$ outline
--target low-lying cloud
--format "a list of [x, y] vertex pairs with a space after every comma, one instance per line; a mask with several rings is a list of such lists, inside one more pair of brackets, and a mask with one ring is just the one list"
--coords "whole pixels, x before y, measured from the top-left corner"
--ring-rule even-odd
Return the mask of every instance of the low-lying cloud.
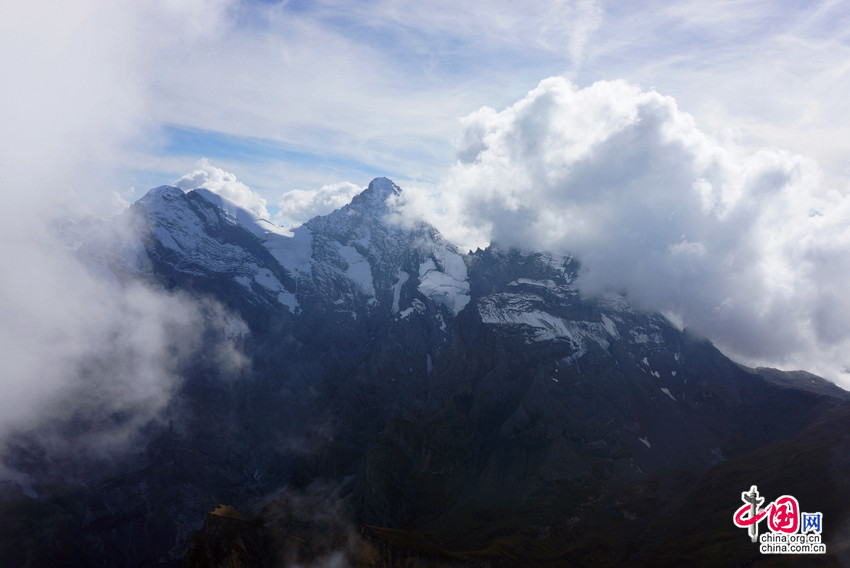
[[850, 273], [850, 197], [822, 186], [822, 175], [815, 161], [777, 149], [748, 150], [705, 134], [673, 99], [622, 81], [598, 82], [582, 90], [558, 77], [544, 80], [522, 100], [500, 112], [485, 107], [464, 119], [465, 132], [458, 144], [458, 161], [434, 194], [408, 192], [408, 210], [432, 219], [450, 239], [475, 247], [493, 241], [503, 246], [564, 251], [574, 255], [583, 263], [578, 285], [585, 294], [622, 290], [639, 306], [661, 311], [709, 337], [729, 353], [748, 362], [805, 368], [841, 381], [850, 365], [850, 302], [846, 297], [846, 275]]
[[[144, 426], [157, 419], [179, 383], [181, 365], [202, 346], [205, 331], [221, 328], [224, 317], [218, 307], [136, 283], [123, 282], [109, 269], [110, 262], [122, 257], [128, 270], [140, 258], [134, 254], [132, 233], [98, 224], [87, 215], [120, 188], [117, 174], [139, 140], [156, 128], [149, 111], [146, 71], [153, 60], [172, 48], [204, 39], [210, 20], [221, 21], [229, 3], [183, 3], [161, 0], [148, 4], [116, 4], [97, 0], [69, 5], [65, 11], [41, 1], [16, 5], [0, 25], [0, 63], [11, 86], [0, 93], [0, 113], [4, 126], [0, 134], [0, 191], [4, 200], [0, 213], [0, 388], [0, 459], [12, 434], [52, 431], [51, 436], [39, 438], [50, 460], [53, 452], [111, 452], [125, 450]], [[241, 364], [239, 354], [223, 343], [219, 354], [235, 369]], [[75, 425], [77, 432], [61, 431], [58, 424]], [[79, 250], [97, 234], [98, 245]], [[192, 27], [197, 21], [205, 22], [203, 32]]]
[[[197, 364], [199, 353], [223, 381], [241, 375], [247, 361], [239, 349], [240, 336], [247, 331], [246, 325], [214, 301], [159, 289], [146, 281], [147, 256], [126, 214], [113, 221], [56, 224], [56, 232], [44, 232], [35, 239], [0, 239], [0, 258], [9, 266], [0, 282], [0, 393], [0, 464], [6, 460], [8, 448], [35, 444], [46, 458], [110, 459], [144, 447], [149, 426], [160, 421], [182, 386], [184, 371]], [[0, 477], [15, 478], [13, 474], [0, 472]]]

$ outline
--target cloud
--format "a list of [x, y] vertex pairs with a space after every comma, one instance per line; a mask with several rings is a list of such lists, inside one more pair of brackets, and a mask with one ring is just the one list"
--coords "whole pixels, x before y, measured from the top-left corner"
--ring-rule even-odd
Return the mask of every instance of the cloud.
[[[359, 179], [397, 173], [407, 179], [435, 179], [451, 161], [451, 152], [445, 143], [457, 133], [456, 119], [484, 101], [501, 104], [520, 94], [533, 81], [578, 64], [603, 16], [598, 2], [549, 0], [538, 3], [535, 10], [519, 10], [514, 3], [502, 1], [456, 9], [450, 1], [353, 3], [331, 0], [309, 3], [275, 2], [242, 2], [230, 7], [215, 29], [224, 28], [186, 46], [153, 55], [145, 77], [152, 114], [161, 123], [185, 130], [214, 132], [225, 139], [219, 150], [234, 142], [234, 160], [242, 159], [255, 169], [276, 170], [277, 178], [270, 187], [246, 170], [227, 167], [273, 203], [281, 191], [297, 187], [319, 187], [331, 179]], [[269, 150], [263, 156], [239, 154], [238, 141], [267, 141]], [[304, 162], [317, 162], [309, 171], [297, 171]], [[198, 151], [218, 163], [224, 156]], [[166, 142], [165, 152], [181, 152]], [[181, 31], [171, 26], [167, 30], [181, 38]], [[150, 154], [162, 154], [164, 150], [152, 147]]]
[[[88, 214], [115, 210], [124, 160], [140, 142], [149, 141], [157, 123], [151, 112], [148, 76], [152, 63], [169, 50], [205, 40], [210, 29], [195, 29], [196, 22], [225, 22], [227, 3], [186, 3], [163, 1], [127, 4], [92, 0], [77, 2], [58, 12], [50, 2], [36, 1], [8, 7], [0, 21], [0, 67], [10, 88], [0, 91], [0, 195], [0, 262], [4, 267], [0, 285], [0, 455], [13, 433], [54, 428], [60, 423], [91, 427], [78, 436], [57, 430], [59, 443], [49, 451], [68, 452], [72, 449], [120, 451], [167, 405], [178, 382], [182, 362], [198, 348], [204, 331], [219, 329], [218, 307], [204, 302], [194, 302], [139, 284], [122, 285], [105, 265], [109, 250], [133, 253], [133, 236], [117, 227], [102, 234], [101, 261], [79, 249], [100, 226]], [[238, 356], [224, 345], [220, 355], [238, 366]]]
[[[728, 133], [753, 146], [775, 144], [816, 157], [836, 188], [846, 183], [849, 139], [841, 115], [850, 85], [847, 63], [850, 50], [842, 36], [848, 14], [840, 3], [824, 2], [806, 9], [762, 1], [707, 3], [678, 0], [659, 7], [641, 3], [606, 3], [584, 0], [539, 2], [533, 11], [503, 0], [456, 9], [447, 1], [307, 2], [167, 2], [103, 5], [90, 1], [76, 3], [115, 22], [115, 29], [78, 33], [73, 44], [92, 47], [90, 54], [66, 68], [85, 71], [85, 63], [105, 60], [111, 71], [98, 81], [76, 81], [61, 64], [55, 70], [41, 61], [21, 66], [49, 70], [34, 96], [40, 96], [44, 115], [52, 113], [50, 94], [55, 84], [71, 85], [97, 109], [117, 127], [135, 114], [154, 132], [140, 133], [137, 154], [123, 160], [126, 176], [115, 180], [144, 189], [182, 175], [201, 155], [233, 173], [272, 204], [289, 188], [319, 187], [331, 180], [350, 180], [363, 184], [381, 174], [400, 182], [440, 180], [454, 157], [446, 141], [458, 136], [457, 119], [484, 104], [500, 109], [520, 97], [542, 77], [563, 74], [582, 86], [599, 79], [624, 78], [637, 84], [658, 86], [696, 116], [704, 130]], [[57, 25], [47, 34], [31, 34], [33, 51], [86, 26], [63, 26], [63, 17], [47, 15]], [[102, 150], [93, 154], [98, 159], [116, 159], [106, 130]], [[30, 23], [28, 19], [8, 18], [9, 33]], [[187, 140], [180, 132], [192, 132], [203, 140]], [[740, 96], [757, 91], [764, 96]]]
[[[702, 128], [729, 132], [751, 145], [775, 144], [816, 157], [835, 187], [844, 186], [850, 160], [843, 110], [850, 84], [848, 48], [842, 35], [849, 12], [838, 2], [823, 2], [804, 8], [762, 1], [710, 3], [680, 0], [653, 7], [643, 2], [606, 3], [583, 0], [538, 2], [533, 11], [503, 0], [456, 9], [449, 1], [304, 2], [187, 2], [109, 3], [84, 0], [69, 15], [22, 7], [4, 21], [4, 37], [28, 36], [24, 51], [43, 55], [55, 46], [68, 58], [18, 57], [13, 66], [27, 71], [23, 85], [46, 119], [65, 121], [74, 115], [111, 126], [81, 142], [45, 141], [60, 148], [104, 142], [93, 155], [94, 162], [122, 155], [111, 142], [114, 133], [143, 125], [151, 131], [137, 133], [137, 154], [123, 160], [124, 176], [115, 183], [133, 183], [141, 190], [181, 175], [202, 155], [230, 171], [273, 204], [289, 188], [319, 187], [331, 180], [350, 180], [365, 184], [372, 176], [389, 175], [398, 182], [438, 180], [453, 160], [447, 141], [458, 134], [457, 118], [484, 104], [503, 109], [543, 77], [564, 73], [581, 86], [599, 79], [622, 78], [669, 93], [698, 118]], [[72, 113], [52, 96], [58, 84], [89, 111]], [[174, 134], [178, 131], [214, 134], [214, 143], [199, 147]], [[265, 152], [242, 152], [248, 140]], [[21, 100], [10, 91], [10, 109]], [[18, 136], [27, 136], [31, 129], [19, 128]], [[26, 87], [35, 76], [39, 88]]]
[[311, 15], [320, 22], [335, 17], [347, 23], [352, 21], [363, 22], [373, 30], [391, 34], [395, 33], [412, 46], [418, 47], [418, 52], [430, 51], [426, 42], [450, 51], [452, 42], [484, 52], [504, 51], [506, 47], [519, 47], [546, 52], [551, 51], [569, 51], [574, 58], [580, 58], [583, 47], [590, 35], [601, 24], [602, 14], [600, 3], [594, 0], [542, 1], [532, 10], [517, 9], [516, 4], [506, 0], [497, 0], [484, 4], [471, 4], [458, 11], [449, 0], [436, 0], [426, 3], [409, 0], [378, 1], [367, 4], [353, 4], [336, 0], [327, 0], [315, 3]]
[[802, 6], [756, 0], [708, 3], [691, 0], [681, 0], [651, 7], [644, 3], [619, 3], [607, 5], [603, 24], [587, 45], [582, 73], [573, 79], [585, 85], [601, 79], [620, 78], [662, 90], [699, 119], [700, 126], [722, 136], [731, 136], [752, 148], [774, 145], [816, 158], [825, 174], [825, 184], [846, 189], [850, 162], [846, 123], [841, 119], [850, 86], [847, 62], [850, 50], [844, 36], [850, 13], [841, 2], [824, 1]]
[[[806, 9], [776, 2], [752, 1], [712, 3], [679, 0], [656, 6], [641, 2], [544, 1], [530, 11], [515, 3], [499, 1], [468, 5], [457, 11], [450, 2], [377, 1], [356, 3], [325, 0], [311, 3], [241, 3], [224, 12], [223, 19], [204, 40], [154, 56], [146, 74], [152, 113], [159, 121], [182, 128], [211, 131], [236, 139], [267, 140], [271, 151], [260, 158], [233, 153], [232, 161], [252, 164], [250, 172], [239, 163], [223, 166], [224, 156], [198, 151], [216, 161], [274, 204], [281, 192], [295, 187], [318, 187], [336, 178], [368, 183], [368, 176], [391, 175], [396, 181], [440, 179], [453, 158], [445, 142], [458, 134], [457, 118], [485, 104], [500, 109], [516, 100], [543, 77], [563, 74], [583, 87], [601, 79], [623, 78], [673, 96], [698, 119], [703, 130], [728, 134], [753, 147], [775, 145], [816, 157], [833, 187], [845, 186], [850, 153], [843, 110], [850, 88], [849, 49], [842, 35], [850, 13], [838, 2], [822, 2]], [[267, 170], [269, 184], [254, 173]]]
[[822, 174], [813, 160], [774, 148], [749, 151], [705, 134], [673, 99], [622, 81], [599, 82], [582, 90], [558, 77], [544, 80], [522, 100], [500, 112], [485, 107], [464, 119], [465, 131], [458, 145], [459, 160], [433, 194], [406, 192], [409, 210], [433, 219], [449, 238], [474, 246], [494, 241], [503, 246], [556, 250], [575, 254], [584, 267], [577, 284], [585, 294], [624, 290], [637, 305], [667, 313], [708, 336], [734, 356], [747, 361], [805, 367], [838, 380], [850, 366], [850, 305], [844, 292], [850, 263], [850, 197], [821, 189]]
[[317, 190], [292, 190], [286, 193], [278, 204], [279, 212], [275, 218], [276, 222], [283, 227], [297, 226], [317, 215], [324, 215], [347, 204], [352, 198], [363, 190], [361, 186], [348, 182], [341, 182], [325, 185]]
[[226, 378], [240, 375], [245, 360], [236, 347], [238, 339], [227, 336], [227, 329], [239, 329], [241, 323], [215, 302], [157, 290], [132, 276], [133, 271], [144, 268], [148, 258], [126, 215], [110, 222], [57, 220], [54, 229], [32, 238], [4, 234], [0, 242], [0, 257], [9, 268], [0, 279], [0, 359], [3, 370], [0, 376], [0, 457], [5, 451], [5, 444], [24, 435], [38, 440], [52, 457], [82, 455], [89, 457], [118, 454], [142, 442], [138, 436], [145, 426], [158, 419], [181, 383], [181, 373], [192, 357], [202, 349]]
[[228, 199], [243, 208], [253, 212], [265, 219], [269, 219], [269, 213], [266, 208], [266, 200], [253, 191], [245, 184], [237, 180], [235, 175], [220, 168], [211, 165], [205, 157], [197, 163], [198, 169], [189, 174], [183, 176], [173, 183], [177, 187], [186, 190], [205, 188], [219, 195]]

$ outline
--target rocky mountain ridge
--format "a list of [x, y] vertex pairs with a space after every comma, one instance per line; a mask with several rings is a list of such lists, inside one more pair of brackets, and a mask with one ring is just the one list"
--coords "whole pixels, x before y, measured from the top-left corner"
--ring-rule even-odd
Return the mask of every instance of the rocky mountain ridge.
[[[749, 463], [749, 457], [814, 433], [823, 419], [843, 424], [848, 394], [818, 377], [742, 368], [725, 357], [707, 341], [677, 329], [662, 316], [634, 309], [622, 296], [583, 298], [573, 284], [580, 264], [568, 255], [490, 248], [463, 255], [428, 224], [405, 226], [392, 221], [392, 199], [402, 191], [388, 179], [378, 178], [349, 204], [328, 215], [315, 218], [289, 233], [205, 189], [155, 188], [136, 203], [119, 221], [133, 227], [137, 241], [97, 257], [120, 279], [133, 278], [221, 303], [233, 315], [231, 330], [250, 365], [237, 380], [223, 380], [220, 369], [200, 361], [189, 364], [167, 428], [152, 431], [145, 453], [116, 466], [114, 471], [48, 500], [21, 496], [6, 500], [6, 511], [54, 510], [52, 524], [78, 554], [76, 565], [178, 565], [209, 510], [226, 502], [254, 520], [209, 520], [211, 534], [198, 533], [188, 567], [216, 561], [208, 555], [230, 553], [214, 542], [231, 527], [258, 548], [240, 556], [255, 562], [302, 563], [335, 553], [345, 562], [372, 565], [359, 554], [358, 542], [391, 555], [397, 564], [426, 557], [460, 565], [632, 565], [670, 550], [661, 527], [706, 490], [699, 484], [730, 463]], [[844, 433], [829, 442], [821, 486], [838, 495], [848, 491], [837, 466], [848, 456]], [[31, 551], [7, 540], [2, 543], [17, 558], [37, 558], [19, 565], [47, 566], [64, 556]], [[735, 506], [743, 484], [762, 483], [749, 465], [751, 476], [712, 490]], [[41, 496], [37, 449], [23, 444], [16, 466], [27, 462]], [[830, 521], [836, 529], [850, 511], [839, 506]], [[300, 538], [295, 557], [279, 554], [292, 546]], [[790, 455], [776, 469], [784, 472], [796, 458]], [[754, 552], [734, 547], [744, 563]]]

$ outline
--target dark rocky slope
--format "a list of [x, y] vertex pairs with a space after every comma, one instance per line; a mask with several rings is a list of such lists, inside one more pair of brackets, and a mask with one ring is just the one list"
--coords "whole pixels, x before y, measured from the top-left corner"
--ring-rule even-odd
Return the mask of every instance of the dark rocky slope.
[[[116, 259], [109, 266], [122, 276], [224, 305], [237, 323], [207, 334], [208, 349], [182, 367], [183, 380], [162, 420], [148, 427], [139, 450], [103, 461], [79, 454], [57, 462], [34, 432], [21, 432], [5, 457], [5, 466], [29, 473], [36, 497], [9, 483], [0, 499], [0, 556], [8, 566], [271, 566], [337, 562], [367, 566], [594, 566], [688, 564], [721, 558], [730, 566], [767, 561], [731, 521], [742, 491], [757, 483], [768, 494], [794, 493], [808, 509], [824, 511], [828, 556], [817, 560], [834, 566], [850, 510], [843, 473], [850, 459], [847, 393], [814, 376], [738, 366], [700, 337], [678, 330], [660, 315], [635, 310], [621, 295], [584, 299], [573, 286], [579, 263], [567, 256], [492, 248], [462, 255], [429, 225], [399, 226], [388, 220], [397, 186], [381, 178], [343, 209], [313, 220], [289, 236], [208, 192], [158, 188], [134, 205], [122, 221], [136, 226], [146, 262], [132, 264]], [[225, 340], [244, 355], [249, 365], [230, 372], [208, 357]], [[222, 502], [246, 515], [207, 515]]]

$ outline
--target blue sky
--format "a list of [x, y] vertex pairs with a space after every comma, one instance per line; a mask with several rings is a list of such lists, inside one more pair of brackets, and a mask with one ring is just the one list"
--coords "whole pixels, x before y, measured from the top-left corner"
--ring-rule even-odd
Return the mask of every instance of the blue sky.
[[17, 87], [9, 96], [9, 110], [19, 109], [24, 98], [37, 102], [45, 121], [29, 120], [45, 133], [71, 131], [71, 114], [98, 124], [97, 139], [108, 140], [122, 156], [111, 167], [114, 178], [143, 192], [146, 183], [180, 177], [204, 156], [236, 174], [273, 204], [290, 189], [309, 189], [343, 181], [365, 185], [373, 175], [385, 174], [404, 182], [437, 183], [456, 160], [454, 142], [463, 134], [462, 118], [485, 106], [500, 110], [516, 102], [548, 76], [563, 76], [581, 88], [600, 80], [621, 79], [674, 98], [681, 109], [694, 116], [701, 129], [751, 147], [779, 147], [816, 158], [834, 187], [843, 186], [850, 167], [842, 106], [850, 93], [848, 74], [848, 9], [840, 2], [781, 2], [762, 0], [623, 2], [588, 0], [544, 0], [528, 6], [505, 1], [459, 3], [442, 0], [349, 2], [337, 1], [157, 0], [138, 6], [92, 0], [77, 0], [59, 15], [48, 9], [49, 2], [36, 0], [28, 6], [5, 6], [3, 24], [7, 71]]
[[[168, 44], [141, 73], [151, 135], [130, 141], [146, 159], [137, 178], [139, 192], [152, 181], [151, 171], [165, 181], [188, 171], [202, 156], [232, 172], [273, 204], [290, 189], [309, 189], [346, 180], [364, 186], [374, 175], [387, 175], [401, 182], [436, 183], [455, 160], [453, 143], [463, 132], [459, 119], [486, 105], [500, 110], [518, 100], [548, 76], [564, 76], [581, 88], [600, 80], [623, 79], [675, 98], [680, 107], [694, 116], [703, 129], [754, 147], [775, 146], [816, 157], [834, 183], [843, 183], [848, 169], [846, 137], [840, 114], [848, 89], [847, 9], [837, 2], [808, 3], [753, 1], [648, 3], [642, 2], [538, 2], [531, 8], [507, 2], [469, 3], [461, 6], [448, 2], [239, 2], [199, 3], [195, 10], [206, 13], [207, 29], [195, 28], [175, 45]], [[190, 11], [176, 16], [204, 21]], [[170, 33], [180, 33], [181, 22]]]
[[403, 180], [436, 181], [453, 160], [452, 142], [461, 129], [458, 119], [486, 104], [504, 106], [517, 99], [544, 77], [570, 70], [575, 40], [569, 32], [575, 10], [559, 8], [566, 20], [548, 31], [549, 7], [530, 17], [506, 4], [468, 7], [460, 14], [452, 4], [384, 3], [261, 3], [224, 4], [216, 38], [202, 38], [185, 53], [169, 56], [151, 80], [162, 113], [159, 144], [146, 148], [152, 158], [160, 158], [164, 178], [175, 175], [203, 156], [225, 164], [273, 203], [277, 194], [346, 180], [365, 185], [371, 176], [382, 174]]
[[376, 176], [388, 176], [405, 188], [407, 214], [425, 217], [461, 246], [485, 244], [493, 238], [519, 246], [548, 247], [580, 255], [587, 269], [586, 292], [626, 288], [636, 300], [700, 330], [747, 362], [814, 369], [850, 384], [850, 307], [845, 284], [850, 268], [850, 127], [846, 107], [850, 94], [850, 10], [845, 3], [750, 0], [643, 2], [584, 0], [453, 2], [446, 0], [315, 1], [153, 0], [146, 2], [72, 1], [60, 12], [47, 0], [5, 5], [0, 18], [0, 60], [7, 88], [0, 96], [3, 125], [0, 156], [6, 214], [0, 221], [10, 236], [27, 210], [36, 219], [75, 209], [116, 212], [150, 188], [187, 176], [226, 187], [282, 224], [297, 223], [340, 203]]

